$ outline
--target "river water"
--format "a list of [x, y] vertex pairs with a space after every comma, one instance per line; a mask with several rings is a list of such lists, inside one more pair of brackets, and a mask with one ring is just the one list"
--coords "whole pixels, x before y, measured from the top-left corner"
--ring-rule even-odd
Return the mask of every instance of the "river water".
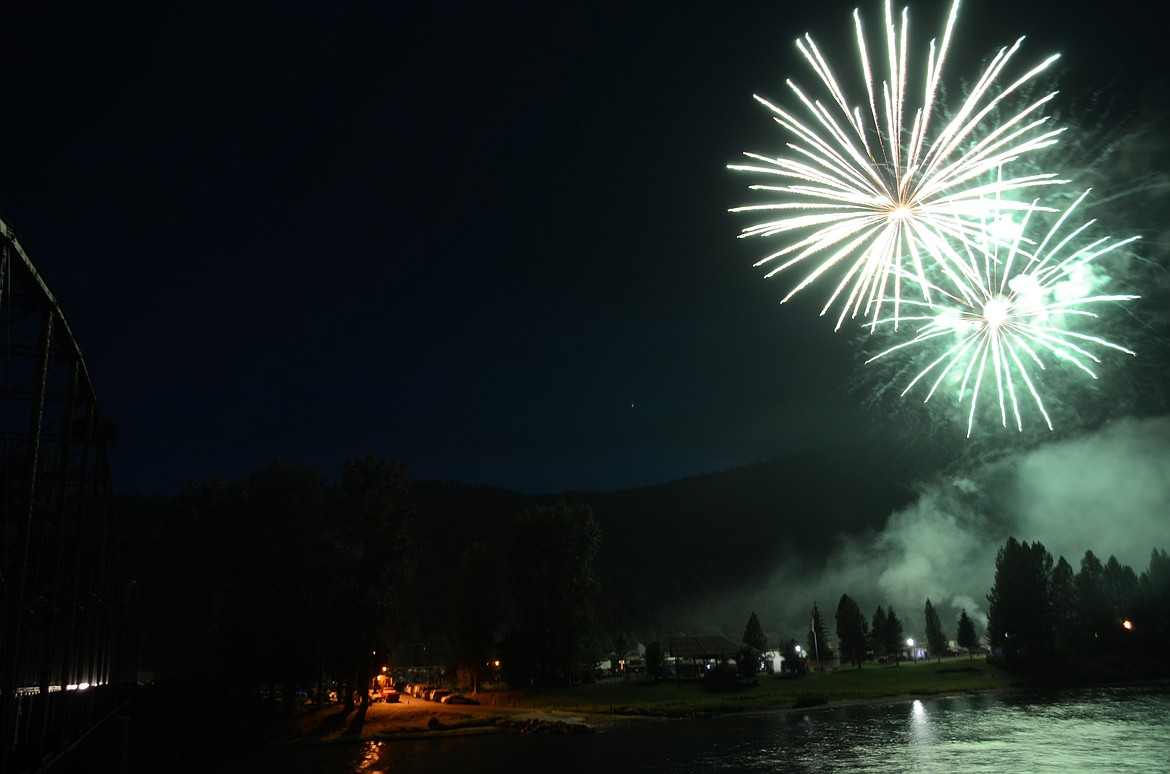
[[712, 719], [644, 721], [610, 727], [596, 734], [528, 736], [500, 735], [285, 749], [227, 767], [225, 771], [279, 771], [294, 774], [477, 772], [677, 772], [683, 774], [717, 772], [1078, 772], [1093, 771], [1170, 772], [1170, 684], [1150, 686], [1108, 687], [1047, 692], [1019, 692], [931, 698], [856, 707], [726, 716]]

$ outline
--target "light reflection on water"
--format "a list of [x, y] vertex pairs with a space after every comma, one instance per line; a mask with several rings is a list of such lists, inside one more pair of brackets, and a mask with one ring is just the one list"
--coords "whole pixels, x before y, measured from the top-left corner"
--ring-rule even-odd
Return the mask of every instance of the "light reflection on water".
[[356, 764], [354, 768], [354, 772], [368, 772], [375, 774], [384, 770], [379, 765], [379, 760], [381, 759], [386, 743], [379, 741], [363, 742], [359, 747], [361, 758]]
[[[518, 737], [486, 736], [296, 749], [268, 756], [264, 762], [290, 774], [403, 774], [409, 772], [508, 771], [606, 772], [864, 772], [1048, 772], [1099, 771], [1170, 772], [1170, 684], [1153, 686], [934, 698], [859, 707], [725, 717], [716, 719], [637, 722], [592, 735]], [[246, 765], [230, 771], [257, 771]]]

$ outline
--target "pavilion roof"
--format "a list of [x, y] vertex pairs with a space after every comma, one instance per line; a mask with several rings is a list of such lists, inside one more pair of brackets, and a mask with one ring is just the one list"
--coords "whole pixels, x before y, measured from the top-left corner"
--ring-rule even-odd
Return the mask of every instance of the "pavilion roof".
[[671, 656], [678, 658], [720, 659], [734, 656], [744, 647], [743, 643], [738, 643], [719, 635], [692, 637], [671, 637], [669, 646]]

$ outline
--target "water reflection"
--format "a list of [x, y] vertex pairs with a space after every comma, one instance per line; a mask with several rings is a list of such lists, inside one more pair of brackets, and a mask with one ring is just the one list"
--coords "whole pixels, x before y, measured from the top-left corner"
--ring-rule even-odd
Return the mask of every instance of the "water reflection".
[[915, 698], [911, 706], [909, 716], [909, 752], [917, 770], [926, 771], [938, 770], [934, 750], [937, 740], [931, 717], [922, 701]]
[[954, 772], [970, 774], [1010, 771], [1028, 772], [1109, 771], [1164, 772], [1170, 769], [1170, 734], [1166, 734], [1166, 720], [1170, 715], [1170, 685], [1040, 694], [1005, 694], [932, 698], [859, 707], [675, 721], [647, 721], [609, 728], [598, 734], [536, 737], [498, 735], [319, 747], [270, 752], [263, 761], [236, 761], [219, 768], [224, 772], [280, 770], [283, 774], [394, 774], [473, 771], [621, 773], [708, 774], [715, 772]]
[[372, 774], [379, 774], [387, 770], [378, 766], [381, 760], [386, 743], [379, 741], [362, 742], [359, 747], [359, 756], [353, 767], [353, 772], [368, 772]]

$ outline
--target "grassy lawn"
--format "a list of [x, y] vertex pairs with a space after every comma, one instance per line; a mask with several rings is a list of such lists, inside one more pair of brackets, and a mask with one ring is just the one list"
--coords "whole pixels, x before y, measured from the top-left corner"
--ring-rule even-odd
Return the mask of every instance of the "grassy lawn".
[[680, 683], [673, 680], [631, 682], [615, 681], [551, 690], [502, 692], [484, 702], [538, 709], [559, 709], [585, 712], [660, 715], [685, 715], [698, 712], [716, 713], [813, 706], [835, 701], [863, 700], [902, 696], [919, 696], [977, 691], [1008, 687], [1015, 683], [1010, 674], [981, 660], [958, 658], [937, 662], [904, 663], [900, 665], [866, 665], [863, 669], [847, 668], [821, 674], [815, 673], [797, 677], [759, 676], [755, 685], [736, 685], [724, 691], [714, 691], [706, 680], [693, 680]]

